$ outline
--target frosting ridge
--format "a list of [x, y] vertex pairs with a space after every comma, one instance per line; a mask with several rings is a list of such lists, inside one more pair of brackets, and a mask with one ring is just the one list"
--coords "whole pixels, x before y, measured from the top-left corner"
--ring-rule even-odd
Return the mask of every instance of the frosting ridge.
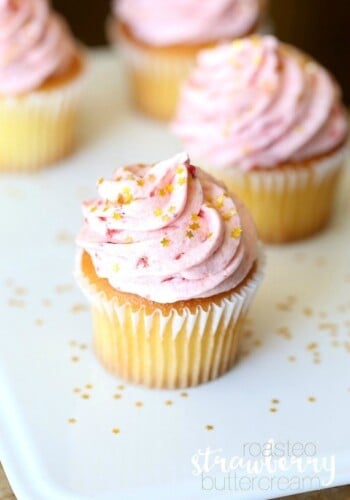
[[187, 43], [193, 44], [200, 43], [206, 43], [211, 41], [235, 38], [249, 33], [258, 22], [260, 15], [260, 0], [210, 0], [204, 2], [200, 0], [151, 0], [114, 0], [113, 9], [117, 17], [128, 25], [136, 36], [145, 42], [154, 45], [169, 45]]
[[174, 130], [180, 136], [191, 155], [197, 158], [204, 158], [217, 167], [239, 166], [244, 169], [274, 167], [287, 161], [296, 162], [309, 159], [331, 151], [347, 139], [348, 128], [347, 117], [341, 102], [340, 89], [327, 71], [298, 50], [283, 44], [271, 36], [252, 36], [199, 53], [197, 64], [184, 87], [174, 122]]
[[135, 294], [160, 303], [169, 303], [196, 298], [212, 296], [233, 289], [245, 279], [257, 257], [257, 238], [254, 224], [248, 211], [240, 201], [228, 194], [225, 188], [206, 173], [191, 165], [187, 154], [183, 153], [154, 165], [135, 165], [118, 169], [111, 180], [100, 179], [98, 186], [99, 198], [83, 203], [84, 225], [77, 238], [77, 244], [91, 256], [97, 275], [108, 280], [111, 286], [117, 290]]
[[77, 50], [73, 39], [66, 24], [60, 16], [51, 10], [46, 0], [0, 0], [0, 93], [7, 95], [14, 95], [30, 91], [38, 87], [49, 77], [63, 72], [68, 66]]

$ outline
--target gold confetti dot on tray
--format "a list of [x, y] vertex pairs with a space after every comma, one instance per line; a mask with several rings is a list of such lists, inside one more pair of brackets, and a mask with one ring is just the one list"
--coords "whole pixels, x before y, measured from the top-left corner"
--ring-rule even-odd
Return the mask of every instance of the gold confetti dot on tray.
[[34, 323], [35, 323], [36, 326], [43, 326], [44, 322], [41, 318], [37, 318]]
[[303, 313], [304, 315], [309, 317], [313, 315], [313, 309], [310, 307], [307, 307], [303, 308]]
[[93, 389], [93, 385], [88, 383], [89, 384], [85, 384], [85, 388], [89, 390]]
[[75, 363], [79, 361], [79, 357], [77, 356], [72, 356], [71, 359], [72, 362]]
[[187, 398], [189, 396], [187, 392], [181, 392], [180, 395], [180, 397], [185, 398]]
[[27, 289], [26, 289], [23, 287], [18, 287], [14, 289], [13, 292], [15, 295], [23, 297], [24, 296], [28, 294]]
[[26, 304], [24, 300], [18, 299], [10, 299], [8, 300], [8, 304], [10, 307], [17, 308], [24, 308]]
[[312, 350], [317, 349], [318, 345], [316, 342], [312, 342], [307, 345], [307, 350]]
[[121, 399], [122, 398], [122, 394], [117, 393], [113, 395], [113, 398], [116, 399]]
[[278, 404], [281, 402], [277, 399], [272, 399], [271, 402], [273, 404]]
[[118, 385], [117, 388], [117, 390], [121, 390], [119, 391], [125, 390], [125, 386], [123, 385]]
[[73, 392], [77, 394], [79, 394], [81, 391], [82, 390], [78, 387], [77, 387], [73, 389]]
[[171, 400], [166, 400], [164, 404], [168, 406], [169, 406], [173, 405], [173, 401]]
[[83, 343], [79, 345], [79, 349], [83, 350], [87, 349], [87, 344]]
[[272, 413], [274, 413], [278, 411], [276, 407], [272, 407], [268, 410]]
[[86, 393], [84, 393], [81, 395], [82, 399], [89, 399], [90, 398], [90, 394]]
[[310, 403], [316, 402], [316, 398], [314, 396], [310, 396], [309, 398], [308, 396], [308, 402], [312, 402]]
[[113, 428], [112, 431], [113, 434], [120, 434], [120, 429], [118, 428]]
[[288, 340], [292, 339], [292, 335], [290, 331], [289, 327], [285, 326], [282, 326], [277, 328], [277, 334], [282, 337]]
[[78, 421], [74, 418], [69, 418], [68, 421], [69, 424], [74, 424]]
[[72, 290], [73, 288], [74, 287], [70, 284], [60, 284], [55, 287], [55, 292], [58, 294], [63, 294], [68, 292]]
[[138, 401], [136, 403], [135, 401], [135, 406], [138, 407], [143, 407], [143, 402], [139, 401]]
[[277, 304], [276, 302], [276, 307], [278, 310], [286, 312], [291, 311], [292, 308], [290, 303], [288, 303], [278, 302]]
[[205, 427], [206, 430], [208, 431], [212, 431], [214, 430], [214, 426], [209, 424], [208, 423]]
[[72, 314], [76, 314], [87, 311], [87, 306], [85, 304], [79, 303], [75, 303], [77, 304], [73, 304], [70, 310], [70, 311]]

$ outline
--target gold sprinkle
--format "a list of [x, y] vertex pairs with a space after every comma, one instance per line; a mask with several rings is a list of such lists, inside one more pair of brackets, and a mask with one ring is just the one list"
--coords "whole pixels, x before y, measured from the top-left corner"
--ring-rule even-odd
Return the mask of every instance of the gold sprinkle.
[[149, 173], [148, 178], [151, 182], [154, 182], [156, 178], [154, 174], [150, 174]]
[[231, 233], [231, 237], [237, 239], [235, 238], [239, 238], [242, 232], [242, 228], [240, 227], [236, 227]]
[[290, 311], [291, 309], [291, 305], [289, 304], [281, 303], [277, 303], [276, 305], [277, 309], [281, 310], [282, 311]]
[[134, 240], [133, 239], [131, 236], [127, 236], [126, 238], [125, 236], [124, 243], [129, 244], [129, 243], [133, 243]]
[[120, 434], [120, 429], [118, 428], [113, 428], [112, 431], [113, 434]]
[[175, 213], [176, 211], [176, 207], [173, 205], [169, 207], [169, 212], [171, 213]]
[[180, 395], [181, 397], [186, 398], [188, 397], [188, 393], [186, 392], [181, 392]]
[[125, 390], [125, 386], [123, 385], [118, 385], [117, 388], [119, 390]]
[[161, 241], [161, 245], [164, 247], [168, 247], [170, 244], [171, 243], [170, 240], [164, 237]]
[[121, 399], [122, 398], [122, 394], [117, 393], [113, 395], [113, 398], [116, 399]]
[[316, 398], [312, 396], [310, 396], [309, 398], [308, 396], [308, 401], [311, 402], [316, 402]]
[[211, 232], [207, 234], [206, 239], [210, 239], [213, 235], [213, 233]]
[[76, 303], [78, 304], [75, 304], [71, 307], [70, 312], [73, 314], [75, 314], [83, 312], [87, 310], [87, 306], [84, 304]]
[[166, 192], [165, 188], [160, 188], [159, 191], [159, 195], [162, 197], [166, 196], [167, 193]]
[[190, 239], [194, 237], [194, 235], [192, 231], [188, 230], [187, 232], [186, 230], [186, 237]]
[[313, 342], [311, 344], [310, 342], [307, 346], [308, 351], [309, 350], [313, 350], [317, 348], [318, 347], [317, 343]]
[[231, 219], [237, 212], [237, 211], [233, 209], [231, 210], [227, 213], [222, 216], [225, 221], [227, 221]]
[[253, 344], [255, 347], [259, 347], [263, 344], [262, 343], [260, 339], [256, 339], [253, 343]]
[[186, 178], [184, 177], [180, 177], [177, 182], [179, 185], [184, 185], [186, 182]]
[[284, 326], [277, 328], [277, 334], [282, 337], [289, 340], [290, 339], [292, 338], [292, 335], [290, 331], [289, 327]]
[[93, 206], [90, 208], [90, 212], [93, 213], [97, 210], [97, 206]]
[[142, 407], [143, 406], [143, 402], [139, 401], [137, 401], [136, 403], [135, 401], [135, 406], [138, 407]]
[[191, 230], [195, 230], [199, 229], [200, 225], [196, 222], [194, 222], [189, 226]]
[[277, 412], [277, 408], [273, 407], [272, 407], [268, 410], [272, 413], [273, 413]]
[[9, 299], [8, 304], [10, 307], [21, 308], [25, 307], [25, 302], [24, 300], [16, 299]]
[[143, 185], [144, 187], [144, 180], [142, 179], [138, 179], [136, 182], [138, 186], [142, 187]]
[[90, 395], [86, 393], [85, 393], [81, 395], [82, 399], [89, 399], [90, 397]]
[[271, 402], [273, 404], [278, 404], [281, 402], [277, 399], [272, 399]]
[[185, 167], [183, 166], [179, 166], [178, 168], [177, 166], [176, 173], [180, 175], [184, 173], [185, 169]]
[[207, 431], [211, 431], [214, 430], [214, 426], [213, 425], [209, 425], [209, 424], [205, 426], [205, 428]]
[[104, 182], [104, 177], [103, 179], [102, 177], [98, 179], [97, 184], [100, 185]]
[[195, 222], [197, 222], [200, 218], [198, 214], [192, 214], [191, 216], [191, 220]]
[[165, 405], [169, 406], [173, 405], [173, 401], [171, 400], [166, 400], [165, 403]]
[[163, 210], [160, 208], [156, 208], [153, 213], [155, 213], [153, 214], [157, 217], [162, 215], [163, 214]]
[[78, 387], [77, 387], [73, 389], [73, 392], [77, 394], [81, 392], [81, 389]]
[[91, 384], [87, 384], [86, 383], [85, 388], [91, 390], [89, 389], [93, 389], [93, 385]]
[[35, 321], [35, 325], [38, 326], [43, 326], [44, 322], [41, 318], [37, 318]]
[[122, 219], [123, 217], [123, 215], [121, 213], [117, 212], [116, 211], [113, 215], [113, 219], [118, 220]]
[[223, 207], [224, 203], [224, 196], [222, 195], [218, 197], [217, 197], [215, 201], [215, 207], [219, 209]]
[[303, 314], [306, 316], [312, 316], [313, 314], [313, 309], [309, 307], [305, 307], [303, 310]]
[[168, 193], [172, 193], [174, 189], [174, 186], [170, 183], [171, 184], [167, 184], [165, 187], [165, 188]]
[[166, 214], [162, 216], [162, 221], [167, 222], [169, 221], [170, 217]]
[[74, 418], [69, 418], [68, 421], [69, 424], [74, 424], [78, 421]]
[[71, 359], [71, 361], [75, 363], [79, 361], [79, 357], [77, 356], [72, 356]]
[[120, 271], [120, 265], [117, 263], [116, 262], [113, 266], [113, 271], [117, 273], [118, 272]]

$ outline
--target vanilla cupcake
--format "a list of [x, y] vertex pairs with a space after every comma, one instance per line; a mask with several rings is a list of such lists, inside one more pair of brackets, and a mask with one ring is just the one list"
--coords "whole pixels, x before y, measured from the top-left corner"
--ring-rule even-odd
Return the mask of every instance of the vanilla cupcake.
[[192, 157], [203, 162], [208, 170], [224, 181], [230, 190], [240, 196], [251, 211], [256, 223], [260, 237], [267, 242], [278, 243], [301, 239], [313, 234], [325, 226], [330, 217], [336, 187], [346, 154], [348, 133], [348, 123], [339, 88], [329, 73], [308, 56], [270, 36], [262, 37], [254, 36], [202, 52], [199, 56], [196, 65], [184, 87], [174, 123], [174, 128]]
[[265, 7], [265, 0], [212, 0], [206, 1], [194, 0], [116, 0], [113, 3], [114, 18], [109, 24], [110, 39], [119, 41], [128, 71], [133, 98], [138, 108], [154, 118], [167, 119], [172, 117], [178, 97], [179, 86], [191, 67], [199, 50], [214, 45], [217, 41], [229, 40], [253, 33], [259, 26]]
[[83, 68], [83, 58], [64, 21], [56, 13], [52, 12], [46, 0], [1, 0], [0, 6], [0, 171], [31, 171], [60, 159], [65, 156], [72, 150], [74, 142], [74, 133], [81, 76]]
[[100, 179], [97, 186], [99, 198], [83, 203], [84, 226], [77, 238], [78, 252], [76, 274], [79, 284], [92, 305], [95, 349], [98, 359], [111, 372], [133, 382], [153, 387], [176, 388], [192, 386], [214, 379], [231, 368], [234, 362], [242, 323], [260, 280], [261, 270], [258, 253], [255, 226], [244, 205], [211, 177], [189, 163], [188, 156], [184, 153], [154, 165], [134, 165], [117, 170], [111, 180]]

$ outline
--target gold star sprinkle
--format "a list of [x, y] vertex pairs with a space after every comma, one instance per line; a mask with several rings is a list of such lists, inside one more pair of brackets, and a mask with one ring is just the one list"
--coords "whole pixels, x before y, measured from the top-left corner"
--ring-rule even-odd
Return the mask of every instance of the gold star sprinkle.
[[113, 398], [116, 399], [121, 399], [122, 398], [122, 394], [119, 394], [117, 393], [113, 395]]
[[176, 169], [176, 173], [180, 175], [184, 173], [185, 169], [184, 171], [184, 166], [180, 166]]
[[237, 212], [237, 211], [233, 209], [231, 210], [227, 213], [223, 215], [223, 219], [226, 221], [230, 220]]
[[156, 179], [154, 174], [150, 174], [149, 173], [148, 178], [151, 182], [154, 182], [155, 180]]
[[277, 412], [277, 408], [273, 407], [268, 410], [272, 413], [273, 413]]
[[119, 390], [125, 390], [125, 386], [123, 385], [118, 385], [117, 388]]
[[69, 424], [74, 424], [78, 421], [74, 418], [69, 418], [68, 421]]
[[217, 197], [215, 201], [215, 207], [219, 209], [223, 207], [224, 201], [224, 196], [222, 195], [218, 197]]
[[166, 195], [166, 191], [165, 188], [161, 188], [160, 190], [159, 188], [159, 194], [162, 198], [163, 197]]
[[85, 393], [80, 396], [84, 399], [89, 399], [90, 397], [90, 395], [86, 393]]
[[85, 388], [89, 390], [93, 388], [93, 385], [91, 384], [87, 384], [86, 383]]
[[169, 212], [171, 213], [175, 213], [176, 211], [176, 207], [173, 205], [169, 207]]
[[186, 237], [190, 239], [194, 237], [193, 232], [189, 230], [187, 231], [186, 232]]
[[93, 206], [90, 208], [90, 212], [93, 213], [97, 210], [97, 206]]
[[239, 238], [242, 232], [242, 228], [240, 227], [236, 227], [236, 229], [235, 227], [231, 233], [231, 237], [236, 239]]
[[140, 401], [136, 401], [138, 402], [135, 402], [135, 406], [138, 407], [142, 407], [143, 405], [144, 404]]
[[210, 239], [213, 235], [213, 234], [211, 231], [210, 234], [209, 232], [206, 238], [206, 239]]
[[195, 214], [192, 214], [191, 216], [191, 220], [195, 222], [196, 222], [200, 219], [199, 215]]
[[136, 181], [138, 186], [140, 186], [140, 187], [144, 186], [144, 180], [142, 179], [140, 179]]
[[155, 216], [158, 217], [162, 215], [163, 214], [163, 210], [160, 208], [156, 208], [153, 213], [154, 213]]
[[169, 216], [165, 214], [165, 215], [162, 216], [162, 221], [167, 222], [169, 221], [170, 217]]
[[171, 400], [166, 400], [165, 403], [165, 405], [169, 406], [173, 405], [173, 401]]
[[214, 430], [214, 426], [212, 425], [206, 425], [205, 428], [207, 431], [211, 431]]
[[40, 318], [39, 318], [35, 320], [35, 325], [38, 326], [42, 326], [44, 323], [44, 321]]
[[308, 396], [308, 401], [311, 402], [316, 402], [316, 398], [312, 396], [310, 396], [309, 398]]
[[133, 238], [131, 236], [127, 236], [126, 238], [125, 236], [124, 243], [133, 243]]
[[120, 270], [120, 265], [117, 263], [116, 262], [113, 266], [113, 271], [115, 272], [119, 272]]
[[123, 217], [121, 213], [117, 212], [116, 211], [113, 215], [113, 219], [118, 220], [122, 219], [122, 217]]
[[273, 404], [278, 404], [281, 402], [277, 399], [272, 399], [271, 402]]
[[174, 188], [172, 184], [169, 184], [165, 186], [165, 188], [168, 193], [172, 193]]
[[112, 431], [113, 434], [120, 434], [120, 429], [118, 428], [113, 428]]
[[200, 225], [196, 222], [194, 222], [189, 226], [191, 230], [195, 230], [199, 229]]
[[166, 247], [170, 245], [170, 240], [164, 237], [161, 241], [161, 245], [164, 247]]
[[181, 397], [186, 398], [188, 397], [188, 393], [186, 392], [181, 392], [180, 395]]
[[71, 356], [71, 361], [75, 363], [79, 361], [79, 357], [77, 356], [73, 356], [72, 358]]
[[177, 182], [179, 185], [184, 185], [186, 182], [186, 178], [184, 177], [180, 177]]
[[98, 179], [97, 184], [100, 185], [104, 182], [104, 177], [103, 179], [102, 177]]

